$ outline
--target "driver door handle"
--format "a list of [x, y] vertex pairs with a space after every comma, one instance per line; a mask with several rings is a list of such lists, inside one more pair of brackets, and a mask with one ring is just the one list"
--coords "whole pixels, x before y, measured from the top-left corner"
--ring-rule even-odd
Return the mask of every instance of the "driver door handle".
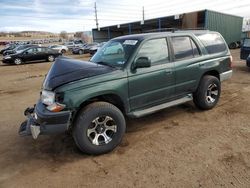
[[172, 74], [172, 70], [170, 70], [166, 69], [165, 72], [165, 73], [169, 75], [170, 74]]

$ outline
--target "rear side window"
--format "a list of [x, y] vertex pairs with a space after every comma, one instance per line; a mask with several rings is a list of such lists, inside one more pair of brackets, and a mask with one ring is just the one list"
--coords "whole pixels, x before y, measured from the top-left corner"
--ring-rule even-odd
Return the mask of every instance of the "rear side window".
[[193, 58], [199, 56], [200, 54], [197, 46], [190, 37], [184, 36], [180, 36], [182, 37], [172, 37], [172, 42], [174, 53], [175, 60], [180, 60]]
[[224, 41], [220, 35], [216, 33], [207, 33], [203, 34], [198, 34], [196, 35], [200, 40], [202, 42], [206, 49], [209, 54], [214, 54], [223, 52], [227, 51], [227, 47]]
[[140, 49], [138, 53], [137, 58], [142, 57], [147, 57], [151, 59], [151, 63], [152, 65], [161, 64], [165, 63], [169, 61], [168, 49], [167, 42], [165, 38], [160, 38], [162, 39], [153, 39], [145, 42]]
[[43, 50], [43, 48], [37, 48], [37, 52], [42, 52]]

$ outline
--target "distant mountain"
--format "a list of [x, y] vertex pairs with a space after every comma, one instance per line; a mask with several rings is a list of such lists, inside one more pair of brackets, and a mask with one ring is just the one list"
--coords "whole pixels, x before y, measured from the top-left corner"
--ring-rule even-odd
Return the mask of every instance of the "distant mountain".
[[[41, 34], [42, 36], [42, 34], [46, 35], [55, 34], [55, 33], [43, 31], [23, 31], [19, 32], [19, 33], [27, 33], [31, 34], [29, 33], [36, 34]], [[18, 32], [12, 32], [14, 33], [18, 33]]]
[[50, 32], [42, 31], [21, 31], [19, 32], [0, 32], [0, 37], [6, 37], [10, 36], [15, 37], [58, 37], [59, 35], [60, 34]]

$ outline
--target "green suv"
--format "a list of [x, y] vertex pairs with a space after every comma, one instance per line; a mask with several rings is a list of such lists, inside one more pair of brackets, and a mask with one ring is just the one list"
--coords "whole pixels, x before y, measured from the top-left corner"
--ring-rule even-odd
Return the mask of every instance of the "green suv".
[[44, 81], [40, 98], [35, 106], [24, 111], [28, 119], [22, 123], [19, 131], [19, 135], [32, 135], [35, 140], [41, 134], [63, 133], [61, 132], [71, 131], [76, 144], [81, 151], [90, 154], [102, 154], [113, 150], [121, 141], [126, 129], [126, 122], [125, 117], [141, 117], [168, 107], [184, 103], [192, 100], [199, 109], [206, 110], [212, 109], [218, 102], [221, 91], [221, 81], [228, 79], [232, 76], [232, 59], [226, 43], [219, 33], [208, 31], [177, 31], [173, 32], [151, 33], [124, 36], [112, 39], [108, 42], [87, 62], [59, 56], [51, 67]]

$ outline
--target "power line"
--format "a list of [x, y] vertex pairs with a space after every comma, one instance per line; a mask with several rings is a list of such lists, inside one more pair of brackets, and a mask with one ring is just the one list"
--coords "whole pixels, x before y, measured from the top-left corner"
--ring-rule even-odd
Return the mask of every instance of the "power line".
[[[29, 15], [31, 16], [25, 15], [20, 15], [17, 17], [22, 18], [27, 18], [42, 19], [47, 19], [51, 20], [54, 19], [59, 20], [57, 19], [66, 20], [76, 20], [76, 18], [68, 17], [56, 17], [52, 16], [54, 17], [42, 16], [33, 16]], [[110, 21], [131, 21], [131, 19], [109, 19], [101, 18], [97, 20]], [[15, 18], [18, 16], [4, 14], [0, 13], [0, 16], [3, 16], [11, 18]], [[90, 21], [95, 21], [95, 19], [93, 18], [80, 18], [82, 19]], [[79, 20], [79, 17], [78, 18]]]
[[97, 16], [97, 12], [96, 1], [94, 5], [95, 11], [95, 16], [96, 26], [97, 30], [99, 28], [98, 25], [99, 25], [98, 22]]
[[144, 7], [144, 6], [142, 8], [142, 21], [144, 25], [145, 16]]

